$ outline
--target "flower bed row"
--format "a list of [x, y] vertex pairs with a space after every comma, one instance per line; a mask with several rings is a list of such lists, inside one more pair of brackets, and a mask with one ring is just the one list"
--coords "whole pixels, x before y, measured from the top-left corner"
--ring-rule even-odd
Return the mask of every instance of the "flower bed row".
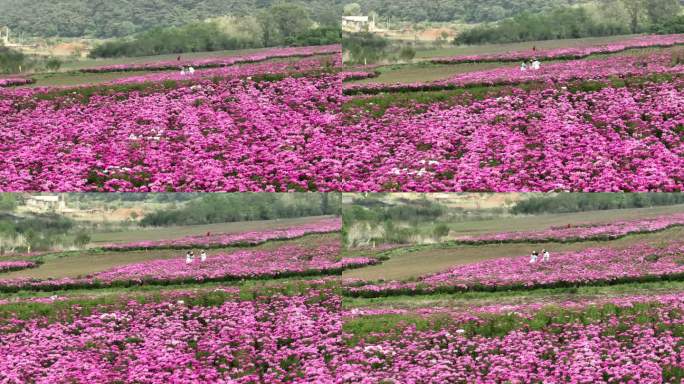
[[656, 54], [646, 56], [634, 56], [614, 57], [591, 60], [577, 60], [543, 65], [540, 70], [531, 70], [521, 71], [519, 67], [513, 66], [459, 74], [444, 80], [428, 82], [384, 84], [379, 83], [346, 85], [344, 91], [345, 95], [447, 90], [467, 87], [511, 85], [534, 82], [560, 84], [575, 81], [585, 81], [600, 80], [612, 77], [626, 78], [640, 76], [659, 74], [684, 74], [684, 65], [671, 66], [671, 55]]
[[240, 64], [251, 63], [256, 63], [272, 59], [285, 58], [308, 57], [318, 55], [339, 54], [341, 51], [341, 45], [328, 45], [324, 46], [299, 47], [270, 49], [260, 52], [246, 55], [184, 60], [174, 60], [135, 64], [123, 64], [81, 69], [80, 72], [93, 73], [116, 72], [141, 71], [154, 71], [175, 70], [184, 67], [205, 68], [222, 67]]
[[457, 105], [444, 104], [418, 105], [414, 108], [390, 107], [380, 118], [357, 108], [347, 113], [352, 121], [339, 129], [345, 133], [344, 143], [363, 143], [363, 149], [356, 147], [365, 156], [358, 159], [365, 175], [365, 180], [351, 180], [344, 186], [348, 189], [382, 191], [488, 191], [492, 192], [531, 191], [680, 191], [684, 186], [684, 143], [681, 135], [684, 125], [682, 80], [634, 87], [607, 87], [596, 90], [576, 91], [549, 89], [526, 91], [515, 89], [504, 95]]
[[284, 229], [276, 229], [224, 234], [224, 233], [182, 237], [181, 239], [153, 241], [147, 241], [117, 244], [112, 244], [101, 248], [108, 251], [124, 251], [150, 249], [184, 249], [207, 248], [214, 248], [246, 246], [252, 246], [275, 240], [288, 240], [298, 238], [306, 235], [339, 232], [342, 226], [341, 219], [337, 218], [328, 218], [309, 223], [294, 226]]
[[500, 290], [569, 287], [588, 285], [615, 284], [629, 282], [641, 282], [663, 280], [684, 280], [684, 245], [680, 243], [673, 243], [664, 248], [656, 248], [647, 244], [638, 244], [622, 250], [610, 248], [594, 248], [581, 251], [554, 254], [549, 262], [530, 263], [528, 257], [506, 258], [496, 259], [454, 267], [449, 271], [424, 277], [417, 282], [391, 282], [365, 285], [361, 282], [347, 281], [346, 295], [360, 297], [379, 297], [392, 295], [437, 293], [475, 291], [496, 291]]
[[[315, 77], [288, 78], [271, 82], [258, 82], [250, 80], [226, 79], [216, 84], [210, 80], [200, 80], [193, 85], [143, 94], [137, 91], [126, 94], [93, 95], [88, 104], [67, 95], [46, 101], [36, 94], [23, 91], [0, 97], [0, 125], [6, 128], [0, 132], [0, 190], [101, 191], [282, 191], [311, 190], [319, 180], [312, 180], [315, 174], [325, 174], [335, 180], [334, 173], [344, 172], [344, 164], [327, 159], [332, 141], [324, 132], [339, 120], [335, 114], [341, 99], [340, 82], [335, 74]], [[321, 184], [320, 190], [330, 189]]]
[[289, 78], [271, 82], [256, 82], [248, 80], [201, 81], [192, 86], [144, 94], [137, 92], [91, 96], [88, 104], [68, 96], [45, 100], [25, 90], [9, 91], [0, 100], [0, 151], [0, 190], [5, 191], [352, 191], [588, 191], [678, 191], [684, 189], [684, 145], [681, 134], [684, 124], [684, 93], [681, 80], [658, 84], [573, 92], [561, 89], [524, 91], [515, 89], [505, 96], [456, 105], [438, 104], [423, 106], [425, 113], [416, 113], [416, 109], [392, 107], [380, 119], [357, 109], [343, 110], [342, 82], [336, 74], [316, 77]]
[[536, 231], [504, 232], [472, 236], [463, 236], [455, 237], [453, 242], [461, 244], [470, 244], [475, 245], [505, 243], [563, 242], [602, 241], [618, 239], [630, 235], [642, 233], [652, 233], [684, 225], [684, 213], [679, 213], [651, 218], [620, 221], [602, 224], [560, 227], [555, 227], [545, 230]]
[[326, 56], [321, 58], [312, 58], [289, 62], [272, 62], [249, 64], [235, 66], [198, 70], [191, 74], [182, 74], [179, 72], [166, 72], [126, 77], [109, 82], [106, 84], [123, 84], [153, 82], [176, 81], [187, 81], [189, 82], [202, 79], [229, 79], [259, 76], [287, 75], [331, 68], [336, 66], [337, 57]]
[[27, 85], [35, 83], [35, 80], [31, 78], [23, 78], [16, 77], [12, 78], [0, 78], [0, 88], [5, 87], [9, 87]]
[[122, 266], [81, 278], [49, 279], [45, 280], [21, 278], [0, 280], [0, 292], [13, 292], [24, 290], [52, 291], [66, 289], [86, 288], [123, 287], [141, 285], [165, 285], [204, 282], [223, 282], [250, 279], [267, 279], [341, 274], [346, 269], [356, 268], [377, 263], [377, 259], [367, 258], [338, 258], [341, 246], [337, 240], [314, 248], [308, 248], [300, 246], [286, 245], [270, 250], [253, 250], [230, 253], [210, 254], [207, 261], [203, 262], [196, 260], [189, 265], [180, 255], [176, 258], [150, 261]]
[[339, 73], [340, 77], [343, 82], [359, 80], [374, 78], [379, 76], [379, 72], [371, 71], [356, 70], [352, 71], [344, 71]]
[[437, 58], [430, 60], [432, 63], [443, 64], [453, 64], [487, 62], [504, 62], [529, 60], [533, 58], [540, 60], [578, 59], [597, 54], [605, 54], [616, 53], [631, 49], [665, 47], [669, 47], [677, 45], [684, 44], [684, 34], [674, 34], [672, 35], [645, 35], [603, 45], [575, 48], [561, 48], [546, 50], [537, 50], [511, 51], [503, 53], [486, 54], [478, 55], [464, 55], [449, 57]]
[[251, 383], [257, 382], [332, 383], [441, 383], [450, 382], [517, 383], [540, 382], [606, 383], [610, 382], [677, 383], [684, 377], [683, 326], [684, 300], [680, 297], [664, 297], [657, 303], [631, 302], [623, 306], [599, 309], [601, 317], [582, 322], [582, 312], [547, 318], [550, 322], [541, 326], [530, 316], [499, 318], [470, 316], [420, 330], [407, 324], [379, 330], [368, 337], [346, 330], [340, 298], [328, 292], [312, 292], [306, 296], [260, 298], [254, 301], [228, 301], [212, 306], [188, 305], [181, 301], [142, 304], [133, 301], [124, 309], [73, 316], [73, 321], [57, 323], [45, 319], [17, 320], [0, 324], [0, 370], [8, 383], [37, 382], [206, 383], [210, 382]]
[[34, 268], [38, 266], [38, 264], [33, 262], [27, 261], [0, 261], [0, 273], [15, 271], [26, 269]]

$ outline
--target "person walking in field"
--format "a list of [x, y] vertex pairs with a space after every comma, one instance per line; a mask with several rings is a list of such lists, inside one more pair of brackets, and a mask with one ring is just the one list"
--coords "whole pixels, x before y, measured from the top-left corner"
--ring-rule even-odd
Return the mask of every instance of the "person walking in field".
[[543, 251], [542, 249], [542, 262], [549, 262], [550, 260], [550, 254], [548, 250], [544, 249]]
[[196, 72], [195, 71], [194, 67], [190, 66], [188, 69], [188, 73], [191, 75], [192, 75]]
[[526, 62], [522, 62], [520, 69], [520, 70], [524, 72], [525, 71], [527, 70], [527, 66]]
[[186, 265], [190, 265], [193, 264], [194, 259], [191, 251], [187, 251], [189, 252], [186, 252]]
[[540, 68], [540, 64], [541, 64], [536, 58], [532, 63], [532, 69], [537, 70], [541, 69]]
[[202, 263], [206, 262], [207, 258], [207, 252], [204, 250], [202, 250], [200, 255], [200, 259], [201, 263]]
[[538, 253], [536, 250], [532, 252], [530, 259], [530, 264], [534, 264], [537, 263], [539, 254]]

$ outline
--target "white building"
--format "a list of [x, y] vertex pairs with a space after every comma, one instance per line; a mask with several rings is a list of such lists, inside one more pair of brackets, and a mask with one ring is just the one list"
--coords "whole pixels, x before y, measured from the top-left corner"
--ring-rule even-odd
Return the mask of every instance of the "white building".
[[60, 194], [61, 195], [31, 195], [25, 199], [25, 203], [26, 207], [32, 210], [46, 212], [60, 212], [66, 210], [66, 199], [64, 195]]
[[372, 32], [377, 30], [376, 26], [375, 19], [368, 16], [342, 16], [342, 30], [346, 32], [350, 32], [354, 33], [361, 32]]

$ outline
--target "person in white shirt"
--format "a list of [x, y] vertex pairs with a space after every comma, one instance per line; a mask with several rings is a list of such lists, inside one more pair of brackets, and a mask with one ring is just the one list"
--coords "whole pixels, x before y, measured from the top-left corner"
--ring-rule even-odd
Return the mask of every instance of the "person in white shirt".
[[538, 253], [537, 251], [533, 251], [530, 258], [530, 264], [535, 264], [537, 262], [538, 258]]
[[195, 71], [194, 67], [190, 66], [188, 69], [188, 73], [191, 75], [192, 75], [196, 72]]
[[522, 71], [526, 71], [527, 69], [527, 65], [524, 61], [521, 65], [520, 70]]
[[202, 250], [200, 256], [200, 260], [202, 263], [206, 262], [207, 258], [207, 254], [205, 250]]
[[532, 63], [532, 67], [534, 70], [538, 70], [540, 69], [540, 65], [541, 63], [537, 60], [535, 59]]
[[186, 264], [189, 265], [193, 263], [194, 259], [192, 254], [189, 250], [186, 254]]
[[550, 260], [550, 255], [549, 251], [544, 249], [542, 252], [542, 261], [545, 262], [549, 262]]

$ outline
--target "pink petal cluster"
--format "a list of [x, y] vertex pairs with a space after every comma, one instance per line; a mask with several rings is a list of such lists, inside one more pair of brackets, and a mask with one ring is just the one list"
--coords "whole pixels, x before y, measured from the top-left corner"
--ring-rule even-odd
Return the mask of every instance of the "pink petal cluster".
[[608, 223], [553, 227], [549, 229], [536, 231], [502, 232], [480, 235], [454, 237], [455, 242], [467, 244], [478, 244], [520, 242], [528, 243], [533, 242], [567, 242], [601, 240], [612, 240], [632, 234], [658, 232], [673, 227], [684, 225], [684, 213], [665, 215], [652, 218], [619, 221]]
[[175, 249], [198, 248], [214, 248], [245, 245], [255, 245], [264, 243], [268, 241], [294, 239], [310, 234], [316, 234], [336, 232], [341, 231], [342, 223], [340, 218], [328, 218], [309, 223], [294, 226], [284, 229], [280, 229], [253, 231], [236, 233], [222, 233], [193, 236], [188, 236], [178, 239], [170, 240], [148, 241], [114, 244], [107, 245], [101, 248], [108, 250], [127, 250], [142, 249], [165, 248]]
[[350, 81], [367, 79], [377, 77], [378, 73], [372, 71], [354, 70], [344, 71], [338, 73], [342, 81]]
[[374, 263], [376, 259], [362, 258], [348, 258], [336, 260], [339, 254], [339, 245], [330, 244], [311, 250], [298, 246], [283, 246], [271, 251], [241, 251], [229, 254], [220, 254], [212, 255], [204, 264], [197, 261], [189, 265], [181, 258], [166, 260], [158, 260], [123, 266], [93, 275], [95, 279], [103, 281], [124, 281], [136, 279], [145, 279], [173, 281], [193, 279], [197, 281], [216, 280], [235, 280], [255, 278], [273, 278], [307, 274], [315, 275], [335, 272], [350, 268], [369, 265]]
[[482, 62], [521, 61], [536, 58], [540, 60], [571, 59], [577, 59], [587, 57], [591, 55], [616, 53], [631, 49], [655, 47], [670, 47], [676, 45], [684, 44], [684, 34], [673, 34], [671, 35], [645, 35], [601, 45], [597, 45], [582, 47], [562, 48], [532, 51], [532, 45], [529, 50], [477, 55], [462, 55], [450, 57], [436, 58], [431, 60], [432, 63], [451, 64]]
[[35, 80], [30, 78], [14, 77], [10, 77], [12, 78], [0, 78], [0, 88], [5, 87], [9, 87], [26, 85], [31, 84], [35, 82]]
[[290, 62], [271, 62], [207, 69], [197, 71], [192, 74], [182, 74], [178, 72], [163, 72], [144, 75], [132, 76], [121, 78], [105, 84], [122, 84], [152, 82], [175, 81], [192, 81], [209, 78], [213, 79], [218, 78], [239, 78], [255, 76], [266, 74], [272, 75], [307, 72], [339, 66], [339, 58], [336, 54], [335, 56], [326, 56], [319, 58], [306, 59]]
[[531, 263], [528, 257], [506, 258], [495, 259], [454, 267], [448, 271], [420, 278], [418, 282], [390, 282], [357, 286], [357, 283], [348, 283], [347, 294], [354, 296], [380, 296], [394, 294], [405, 294], [447, 291], [492, 290], [517, 288], [522, 289], [545, 287], [563, 287], [590, 284], [599, 284], [667, 279], [684, 279], [684, 243], [674, 243], [658, 248], [648, 244], [640, 243], [624, 249], [606, 248], [593, 248], [581, 251], [552, 254], [550, 261]]
[[172, 70], [190, 66], [198, 68], [224, 67], [238, 64], [253, 63], [269, 60], [283, 58], [307, 57], [319, 55], [337, 54], [341, 52], [342, 47], [339, 44], [335, 45], [280, 48], [269, 49], [256, 53], [245, 55], [183, 60], [179, 61], [175, 60], [163, 61], [148, 63], [112, 65], [81, 69], [81, 72], [97, 73], [110, 72], [145, 71], [155, 71]]
[[69, 278], [42, 280], [22, 278], [0, 279], [0, 291], [12, 292], [23, 289], [29, 289], [50, 291], [73, 288], [90, 288], [114, 286], [125, 286], [147, 284], [167, 284], [206, 281], [230, 281], [246, 279], [276, 278], [294, 276], [308, 276], [338, 274], [344, 270], [374, 264], [378, 261], [370, 258], [339, 258], [340, 250], [340, 241], [332, 241], [316, 247], [285, 245], [274, 249], [241, 251], [230, 253], [209, 254], [207, 261], [203, 262], [197, 259], [189, 265], [180, 253], [177, 258], [155, 260], [122, 266], [81, 278]]
[[326, 132], [336, 126], [341, 99], [340, 82], [335, 74], [315, 77], [289, 78], [274, 82], [231, 79], [215, 83], [209, 80], [165, 92], [116, 94], [91, 97], [87, 105], [67, 96], [54, 100], [37, 100], [34, 93], [23, 90], [12, 91], [7, 97], [0, 93], [0, 174], [0, 191], [44, 190], [55, 191], [283, 191], [326, 189], [327, 179], [331, 184], [344, 179], [346, 165], [329, 154], [337, 145]]
[[25, 269], [34, 268], [38, 266], [36, 263], [28, 261], [0, 261], [0, 273], [20, 270]]
[[229, 301], [215, 307], [190, 307], [182, 303], [140, 304], [134, 301], [123, 310], [79, 316], [69, 323], [47, 323], [41, 319], [25, 321], [16, 320], [7, 325], [0, 325], [0, 369], [2, 381], [8, 383], [114, 383], [232, 383], [333, 382], [334, 378], [329, 357], [341, 348], [341, 320], [337, 313], [340, 299], [334, 298], [311, 304], [307, 296], [258, 301]]
[[[352, 336], [344, 331], [345, 312], [341, 308], [340, 299], [329, 292], [314, 292], [305, 296], [262, 298], [252, 301], [227, 301], [217, 307], [187, 306], [182, 301], [144, 304], [133, 301], [124, 309], [76, 316], [70, 322], [52, 322], [47, 319], [13, 320], [0, 325], [0, 369], [7, 383], [90, 382], [156, 383], [252, 383], [256, 382], [331, 383], [443, 383], [447, 382], [518, 383], [611, 383], [615, 382], [656, 383], [670, 382], [684, 367], [683, 337], [680, 331], [684, 325], [684, 299], [680, 296], [664, 296], [651, 306], [647, 320], [620, 310], [600, 321], [573, 321], [550, 324], [541, 328], [523, 326], [496, 337], [488, 337], [465, 330], [486, 323], [487, 318], [468, 315], [437, 328], [423, 331], [409, 325], [399, 333], [389, 329], [350, 346], [345, 343]], [[641, 303], [629, 302], [626, 307]]]
[[527, 92], [515, 89], [505, 96], [456, 105], [436, 104], [414, 108], [391, 108], [379, 118], [360, 110], [343, 108], [341, 76], [331, 74], [262, 82], [247, 79], [203, 80], [175, 89], [94, 95], [85, 104], [79, 97], [67, 95], [45, 100], [45, 90], [0, 89], [0, 191], [357, 191], [640, 191], [681, 191], [684, 187], [684, 90], [680, 78], [667, 83], [586, 91], [547, 89]]
[[605, 79], [611, 77], [623, 78], [656, 74], [684, 74], [684, 65], [671, 66], [671, 55], [661, 54], [652, 54], [647, 56], [619, 56], [600, 59], [586, 60], [574, 60], [542, 65], [539, 70], [531, 70], [522, 71], [515, 65], [487, 70], [468, 72], [456, 75], [444, 80], [429, 82], [383, 84], [379, 83], [346, 85], [344, 91], [346, 95], [359, 94], [372, 94], [390, 92], [427, 91], [463, 88], [461, 87], [482, 86], [511, 85], [532, 82], [540, 82], [552, 84], [559, 84], [579, 80], [585, 81]]
[[646, 85], [642, 88], [606, 88], [591, 92], [550, 89], [526, 92], [515, 89], [507, 96], [473, 101], [464, 105], [432, 104], [407, 108], [391, 107], [379, 118], [358, 109], [353, 123], [343, 126], [345, 142], [364, 143], [355, 147], [357, 166], [365, 177], [356, 177], [345, 184], [345, 190], [376, 191], [487, 191], [491, 192], [560, 191], [681, 191], [684, 184], [684, 145], [681, 133], [684, 129], [684, 93], [680, 89], [681, 80], [670, 83]]

